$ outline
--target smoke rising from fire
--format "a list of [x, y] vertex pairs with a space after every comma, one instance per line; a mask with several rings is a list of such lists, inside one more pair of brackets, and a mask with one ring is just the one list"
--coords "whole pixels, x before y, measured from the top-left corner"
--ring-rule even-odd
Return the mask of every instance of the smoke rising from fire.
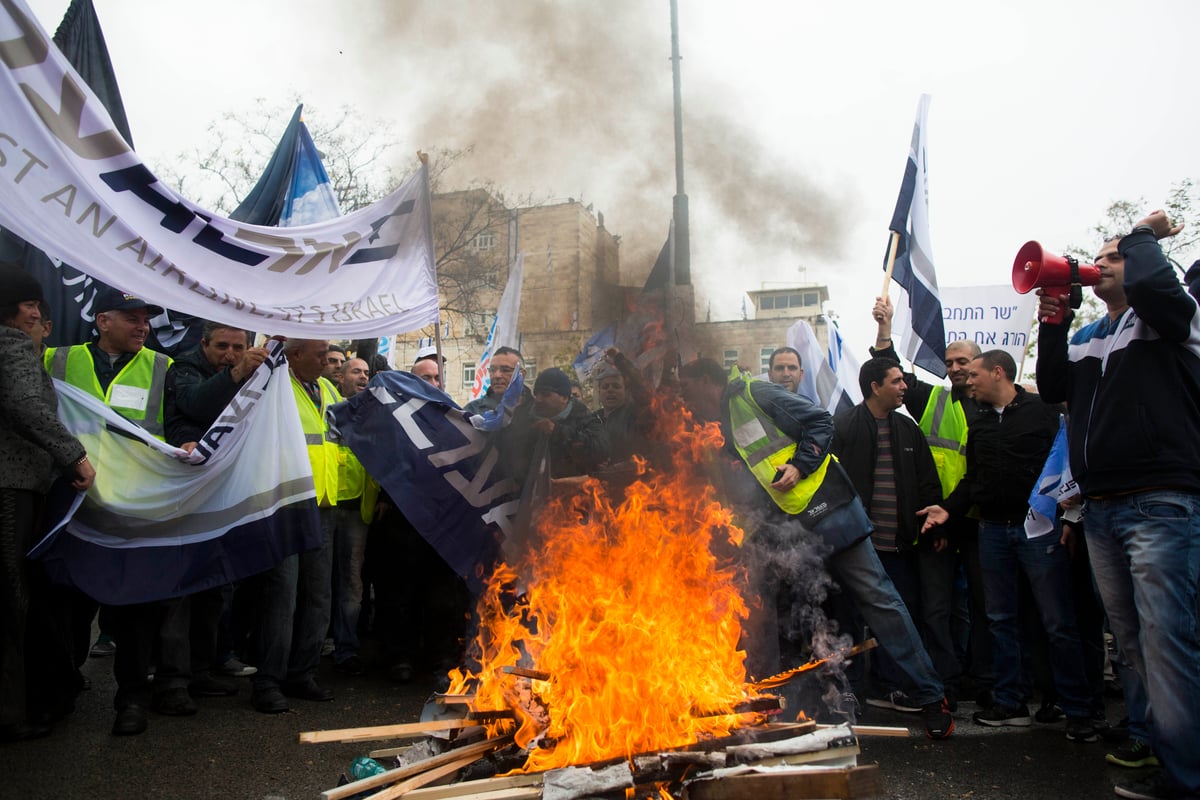
[[[368, 45], [357, 56], [365, 61], [361, 73], [376, 75], [381, 113], [394, 105], [415, 142], [425, 149], [473, 147], [473, 153], [451, 168], [444, 186], [456, 188], [475, 180], [490, 181], [507, 196], [543, 200], [570, 196], [604, 213], [606, 228], [622, 237], [622, 281], [633, 286], [644, 279], [667, 232], [675, 188], [669, 5], [633, 0], [589, 4], [534, 0], [513, 4], [480, 4], [460, 0], [435, 4], [390, 0], [371, 4]], [[781, 279], [780, 268], [808, 257], [830, 254], [842, 235], [842, 198], [789, 167], [736, 120], [736, 88], [721, 84], [721, 77], [689, 69], [686, 15], [704, 11], [684, 8], [681, 23], [686, 187], [692, 211], [692, 272], [703, 296], [718, 301], [731, 295], [727, 277], [733, 268], [743, 277], [736, 289], [757, 289], [760, 281]]]

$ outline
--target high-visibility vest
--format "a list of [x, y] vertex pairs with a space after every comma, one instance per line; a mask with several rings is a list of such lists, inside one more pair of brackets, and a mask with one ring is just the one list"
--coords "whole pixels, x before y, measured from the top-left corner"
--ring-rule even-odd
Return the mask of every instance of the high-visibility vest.
[[966, 446], [968, 431], [966, 416], [961, 403], [954, 400], [951, 391], [939, 386], [934, 386], [919, 423], [932, 453], [940, 480], [944, 497], [950, 494], [966, 474]]
[[735, 366], [730, 379], [737, 391], [729, 399], [730, 420], [735, 448], [765, 491], [782, 510], [790, 514], [800, 514], [810, 503], [823, 482], [833, 456], [828, 454], [818, 468], [800, 480], [795, 487], [785, 492], [779, 492], [771, 487], [777, 470], [792, 459], [796, 449], [796, 442], [779, 429], [752, 397], [750, 379], [742, 378]]
[[142, 347], [113, 379], [106, 390], [102, 390], [96, 374], [93, 356], [87, 345], [76, 345], [71, 347], [49, 348], [44, 355], [44, 365], [51, 376], [85, 391], [139, 425], [159, 439], [164, 437], [163, 416], [163, 396], [167, 372], [173, 361], [167, 355]]
[[323, 377], [317, 378], [321, 396], [321, 404], [319, 409], [300, 381], [293, 374], [291, 381], [312, 470], [318, 504], [322, 507], [335, 506], [339, 497], [339, 446], [330, 438], [326, 415], [328, 407], [339, 401], [340, 397], [331, 382]]

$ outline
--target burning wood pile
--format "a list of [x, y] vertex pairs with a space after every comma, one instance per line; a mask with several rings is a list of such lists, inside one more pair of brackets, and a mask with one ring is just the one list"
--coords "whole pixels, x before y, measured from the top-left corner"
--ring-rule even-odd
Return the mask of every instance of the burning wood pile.
[[[450, 691], [428, 704], [421, 723], [300, 734], [302, 742], [348, 742], [433, 736], [404, 750], [397, 768], [323, 793], [325, 800], [362, 796], [374, 799], [569, 800], [585, 797], [686, 797], [698, 800], [749, 800], [767, 792], [789, 797], [868, 797], [878, 792], [876, 769], [856, 766], [857, 731], [845, 726], [819, 728], [792, 710], [786, 723], [782, 700], [765, 692], [814, 667], [813, 663], [763, 682], [748, 682], [740, 640], [748, 612], [744, 564], [737, 557], [743, 536], [731, 511], [720, 504], [702, 471], [721, 442], [717, 426], [688, 427], [685, 413], [661, 416], [676, 421], [669, 446], [674, 468], [648, 470], [614, 502], [600, 480], [576, 483], [547, 502], [528, 538], [495, 569], [478, 604], [479, 629], [470, 656], [471, 666], [451, 671]], [[372, 757], [395, 757], [398, 749], [373, 751]]]

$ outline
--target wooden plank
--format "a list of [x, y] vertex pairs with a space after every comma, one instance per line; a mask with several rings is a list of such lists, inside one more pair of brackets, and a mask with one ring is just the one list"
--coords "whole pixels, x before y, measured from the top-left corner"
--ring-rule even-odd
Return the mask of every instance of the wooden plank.
[[351, 742], [418, 737], [437, 731], [457, 730], [474, 727], [480, 727], [478, 722], [469, 720], [444, 720], [357, 728], [300, 732], [298, 741], [305, 743]]
[[[851, 732], [858, 736], [908, 737], [912, 735], [910, 729], [906, 727], [882, 726], [857, 725], [850, 726]], [[817, 726], [818, 729], [825, 729], [837, 726], [822, 724]]]
[[431, 787], [410, 792], [404, 800], [446, 800], [446, 798], [459, 798], [476, 795], [486, 795], [501, 790], [520, 788], [538, 787], [538, 794], [545, 772], [523, 773], [499, 777], [462, 782], [446, 786]]
[[548, 673], [532, 669], [515, 666], [505, 666], [501, 668], [501, 673], [528, 678], [533, 680], [550, 681], [552, 676]]
[[858, 745], [847, 745], [825, 749], [825, 750], [771, 757], [755, 762], [747, 766], [797, 766], [841, 759], [859, 755], [861, 751]]
[[528, 787], [517, 787], [506, 789], [458, 796], [455, 800], [539, 800], [542, 791], [540, 786], [532, 786]]
[[508, 744], [512, 741], [511, 735], [487, 740], [462, 747], [407, 765], [356, 781], [322, 792], [322, 800], [341, 800], [363, 791], [391, 784], [454, 761], [458, 761], [468, 756], [478, 757]]
[[692, 782], [686, 786], [686, 800], [804, 800], [814, 798], [864, 798], [877, 796], [881, 791], [877, 764], [856, 767], [832, 769], [806, 769], [793, 772], [753, 773]]
[[390, 786], [371, 796], [371, 800], [394, 800], [411, 791], [427, 785], [441, 778], [451, 775], [472, 763], [480, 757], [477, 755], [468, 755], [410, 778]]

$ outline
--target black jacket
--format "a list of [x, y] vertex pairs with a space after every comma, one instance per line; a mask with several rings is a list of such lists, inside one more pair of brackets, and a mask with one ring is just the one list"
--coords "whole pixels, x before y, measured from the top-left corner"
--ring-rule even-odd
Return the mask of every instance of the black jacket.
[[166, 441], [175, 446], [198, 441], [215, 421], [235, 395], [240, 385], [233, 380], [230, 366], [217, 370], [208, 361], [201, 349], [196, 348], [177, 357], [168, 372], [164, 390], [164, 430]]
[[1042, 470], [1059, 428], [1060, 407], [1045, 402], [1016, 384], [1016, 398], [1000, 412], [985, 406], [970, 425], [966, 451], [967, 474], [942, 505], [954, 516], [965, 515], [972, 504], [978, 504], [983, 521], [1016, 523], [1025, 519], [1027, 513], [1029, 496]]
[[1123, 237], [1117, 249], [1125, 256], [1124, 291], [1131, 309], [1114, 322], [1106, 317], [1078, 331], [1067, 346], [1068, 324], [1040, 325], [1037, 370], [1038, 389], [1046, 399], [1069, 403], [1068, 437], [1072, 474], [1086, 494], [1098, 495], [1161, 488], [1200, 492], [1200, 307], [1181, 283], [1151, 233], [1143, 232]]
[[[891, 445], [894, 463], [898, 514], [898, 547], [908, 549], [918, 544], [922, 521], [915, 513], [919, 509], [942, 502], [941, 486], [934, 461], [924, 435], [916, 423], [906, 416], [893, 412], [889, 416]], [[877, 440], [878, 422], [864, 402], [840, 413], [834, 417], [833, 453], [840, 459], [870, 517], [870, 504], [874, 487], [874, 470], [877, 457]]]

